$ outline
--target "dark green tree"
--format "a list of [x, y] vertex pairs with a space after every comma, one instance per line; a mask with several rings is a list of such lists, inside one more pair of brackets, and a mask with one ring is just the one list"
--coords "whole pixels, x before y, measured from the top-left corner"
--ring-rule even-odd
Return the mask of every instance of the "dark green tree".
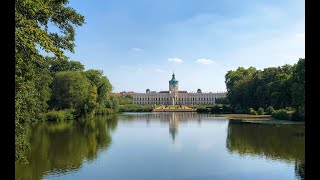
[[84, 65], [77, 61], [69, 61], [66, 59], [62, 59], [56, 60], [56, 58], [52, 58], [48, 57], [47, 58], [50, 63], [50, 72], [54, 74], [55, 73], [63, 71], [84, 71]]
[[304, 87], [305, 83], [304, 78], [304, 59], [299, 59], [298, 63], [293, 66], [287, 64], [283, 66], [266, 68], [262, 70], [256, 70], [255, 68], [251, 67], [247, 69], [240, 67], [235, 70], [228, 71], [225, 77], [225, 81], [227, 89], [227, 98], [232, 108], [234, 108], [236, 112], [245, 112], [245, 110], [251, 107], [255, 109], [262, 108], [266, 108], [270, 105], [276, 109], [287, 109], [293, 106], [297, 118], [300, 119], [304, 117], [304, 96], [305, 98]]
[[[50, 91], [49, 86], [51, 79], [49, 75], [48, 66], [43, 55], [40, 54], [39, 49], [41, 49], [48, 53], [52, 53], [56, 57], [62, 59], [66, 58], [63, 51], [69, 51], [74, 52], [74, 46], [75, 26], [81, 26], [84, 22], [84, 17], [79, 14], [73, 9], [67, 6], [68, 0], [51, 1], [47, 0], [36, 0], [32, 1], [26, 0], [15, 0], [15, 43], [16, 63], [15, 86], [15, 121], [16, 127], [15, 131], [16, 149], [15, 161], [19, 161], [23, 160], [22, 153], [28, 145], [24, 135], [27, 130], [21, 127], [20, 123], [36, 119], [39, 112], [45, 111], [47, 106], [47, 102], [50, 96]], [[50, 31], [49, 24], [58, 28], [60, 32], [56, 32]]]
[[299, 118], [304, 120], [305, 108], [305, 59], [302, 59], [300, 58], [297, 64], [294, 65], [292, 74], [290, 79], [292, 84], [291, 88], [292, 96], [292, 105], [295, 109], [298, 117]]
[[76, 115], [79, 116], [89, 114], [95, 109], [95, 105], [97, 96], [97, 92], [96, 87], [91, 85], [89, 81], [81, 72], [75, 71], [63, 71], [56, 74], [52, 83], [52, 97], [50, 103], [51, 108], [58, 110], [69, 109], [71, 108], [77, 110]]
[[104, 108], [107, 101], [107, 94], [111, 92], [113, 87], [112, 86], [109, 80], [106, 76], [103, 76], [103, 71], [101, 70], [95, 70], [92, 69], [85, 71], [84, 74], [88, 79], [90, 82], [92, 86], [96, 86], [97, 88], [97, 92], [98, 96], [97, 99], [98, 106]]

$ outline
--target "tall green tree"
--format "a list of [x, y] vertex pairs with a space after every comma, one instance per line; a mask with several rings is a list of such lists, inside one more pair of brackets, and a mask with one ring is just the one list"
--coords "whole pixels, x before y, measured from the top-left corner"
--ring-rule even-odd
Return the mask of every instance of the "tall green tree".
[[[50, 90], [49, 86], [51, 79], [49, 74], [48, 65], [44, 57], [39, 52], [40, 49], [45, 51], [60, 59], [66, 59], [64, 51], [74, 52], [74, 46], [75, 26], [81, 26], [84, 22], [84, 17], [71, 8], [67, 6], [69, 0], [59, 0], [55, 1], [47, 0], [15, 0], [15, 44], [16, 62], [15, 85], [15, 119], [16, 129], [15, 127], [16, 152], [15, 161], [23, 161], [23, 151], [29, 146], [24, 132], [28, 130], [22, 127], [21, 123], [36, 119], [39, 113], [46, 110], [48, 101], [50, 96]], [[55, 32], [49, 29], [54, 26], [58, 28], [61, 32]]]
[[107, 99], [107, 94], [111, 92], [113, 87], [112, 86], [109, 80], [106, 76], [103, 76], [103, 71], [101, 70], [95, 70], [92, 69], [85, 71], [84, 74], [88, 79], [90, 82], [92, 86], [96, 86], [97, 88], [97, 92], [98, 96], [97, 99], [98, 106], [99, 106], [103, 108], [106, 106]]
[[305, 106], [305, 59], [300, 58], [297, 64], [294, 65], [290, 80], [291, 80], [292, 85], [291, 89], [292, 95], [292, 104], [294, 108], [295, 108], [302, 117], [304, 120]]
[[78, 116], [90, 114], [96, 108], [97, 91], [96, 87], [91, 85], [89, 81], [81, 72], [75, 71], [63, 71], [56, 74], [52, 83], [52, 97], [50, 101], [51, 107], [58, 110], [69, 109], [71, 108], [77, 110], [76, 115]]
[[287, 64], [283, 66], [266, 68], [262, 70], [256, 70], [255, 68], [251, 67], [247, 69], [240, 67], [234, 71], [228, 71], [226, 75], [227, 97], [233, 108], [242, 110], [252, 107], [257, 110], [260, 107], [267, 108], [268, 106], [272, 106], [278, 109], [289, 107], [295, 107], [298, 111], [304, 112], [304, 91], [304, 59], [300, 59], [297, 65], [292, 66]]
[[84, 71], [84, 65], [82, 64], [78, 61], [69, 61], [65, 59], [47, 58], [50, 63], [50, 71], [51, 73], [55, 73], [63, 71]]

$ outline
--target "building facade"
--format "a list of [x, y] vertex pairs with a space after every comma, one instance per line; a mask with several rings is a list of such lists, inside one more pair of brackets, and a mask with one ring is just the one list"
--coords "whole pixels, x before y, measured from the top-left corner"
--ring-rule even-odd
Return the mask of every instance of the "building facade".
[[163, 91], [157, 92], [148, 90], [147, 88], [146, 93], [135, 93], [131, 94], [133, 97], [133, 102], [134, 104], [151, 105], [186, 105], [207, 104], [215, 104], [215, 100], [218, 98], [222, 98], [226, 97], [226, 93], [225, 92], [219, 93], [211, 93], [213, 92], [206, 93], [202, 93], [201, 89], [198, 89], [196, 93], [189, 93], [186, 91], [179, 91], [179, 83], [180, 82], [175, 79], [175, 75], [173, 72], [172, 78], [169, 82], [169, 91]]

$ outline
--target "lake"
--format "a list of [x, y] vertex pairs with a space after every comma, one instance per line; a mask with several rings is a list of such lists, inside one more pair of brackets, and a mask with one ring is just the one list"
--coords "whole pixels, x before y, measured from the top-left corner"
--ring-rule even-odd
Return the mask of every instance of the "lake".
[[160, 113], [128, 113], [106, 116], [97, 116], [91, 119], [77, 121], [55, 122], [40, 122], [30, 124], [30, 137], [31, 149], [27, 156], [30, 163], [26, 165], [16, 163], [15, 170], [16, 179], [30, 179], [34, 180], [41, 179], [61, 179], [65, 180], [74, 179], [80, 180], [107, 179], [115, 180], [130, 179], [177, 179], [191, 180], [196, 179], [204, 180], [211, 179], [255, 179], [274, 179], [285, 180], [296, 179], [304, 179], [305, 145], [305, 125], [248, 124], [230, 121], [225, 117], [218, 117], [213, 114], [199, 114], [192, 112], [177, 113], [179, 112]]

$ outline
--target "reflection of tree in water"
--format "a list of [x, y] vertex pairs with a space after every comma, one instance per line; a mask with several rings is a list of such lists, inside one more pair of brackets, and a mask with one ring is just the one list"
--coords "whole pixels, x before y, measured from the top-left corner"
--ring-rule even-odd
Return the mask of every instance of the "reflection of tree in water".
[[304, 172], [305, 152], [304, 145], [305, 147], [304, 132], [304, 125], [274, 125], [252, 124], [247, 124], [235, 122], [230, 121], [228, 127], [227, 143], [226, 144], [228, 150], [232, 153], [237, 153], [241, 155], [247, 155], [245, 154], [263, 156], [267, 158], [275, 159], [295, 163], [295, 170], [296, 174], [299, 178], [304, 179]]
[[15, 171], [16, 179], [41, 179], [44, 175], [54, 173], [59, 173], [78, 170], [86, 159], [89, 162], [97, 158], [98, 151], [107, 149], [111, 142], [110, 131], [115, 131], [117, 124], [116, 116], [98, 116], [93, 119], [85, 119], [77, 121], [69, 121], [56, 123], [48, 122], [35, 123], [30, 125], [32, 135], [30, 136], [31, 150], [27, 155], [28, 159], [30, 163], [26, 165], [16, 163]]
[[295, 165], [295, 171], [296, 177], [300, 178], [302, 180], [306, 179], [305, 178], [305, 162], [299, 163], [301, 162], [296, 162]]

